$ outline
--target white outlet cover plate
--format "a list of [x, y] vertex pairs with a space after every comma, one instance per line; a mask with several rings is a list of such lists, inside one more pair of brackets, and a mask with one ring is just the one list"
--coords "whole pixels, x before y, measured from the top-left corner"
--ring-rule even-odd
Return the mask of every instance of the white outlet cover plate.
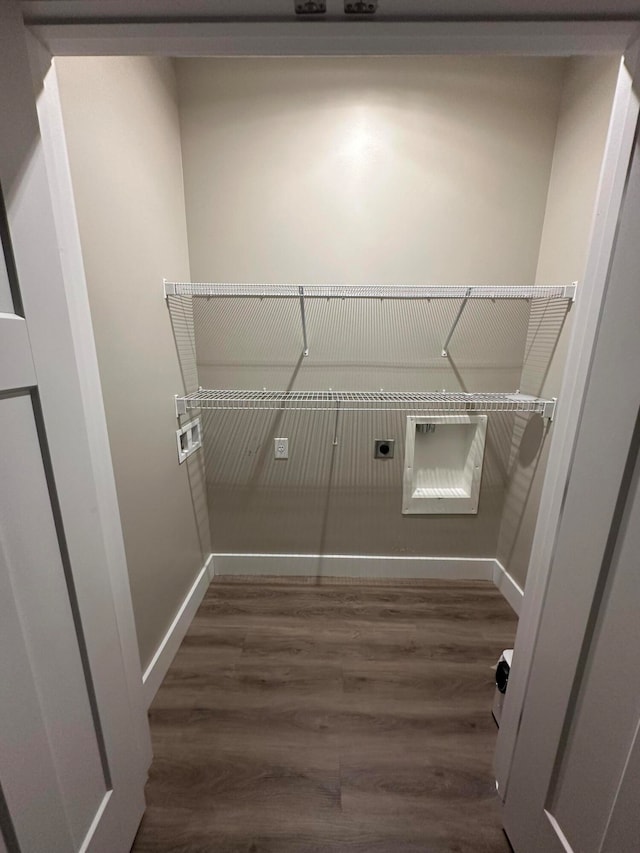
[[199, 417], [183, 425], [176, 431], [178, 459], [180, 465], [193, 453], [200, 448], [202, 439], [200, 418]]
[[288, 438], [274, 438], [274, 459], [289, 459], [289, 453]]

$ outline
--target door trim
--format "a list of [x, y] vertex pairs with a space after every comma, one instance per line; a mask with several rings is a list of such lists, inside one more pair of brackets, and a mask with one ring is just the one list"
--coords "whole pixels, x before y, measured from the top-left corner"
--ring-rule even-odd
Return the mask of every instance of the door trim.
[[563, 514], [575, 447], [577, 441], [600, 321], [607, 297], [607, 278], [615, 240], [639, 111], [638, 99], [632, 87], [637, 76], [638, 47], [625, 58], [633, 71], [626, 70], [623, 58], [614, 100], [584, 281], [581, 285], [581, 298], [574, 307], [577, 313], [569, 346], [542, 492], [527, 576], [527, 583], [514, 651], [514, 660], [497, 743], [494, 765], [499, 795], [503, 801], [507, 795], [510, 769], [520, 725], [542, 613]]
[[[0, 61], [4, 82], [0, 89], [0, 110], [13, 118], [6, 126], [0, 161], [0, 175], [14, 267], [24, 313], [37, 383], [37, 400], [42, 419], [41, 443], [46, 447], [46, 461], [55, 489], [55, 507], [64, 537], [67, 586], [73, 589], [72, 609], [85, 663], [85, 675], [94, 692], [95, 726], [104, 735], [105, 785], [112, 790], [99, 823], [81, 845], [98, 853], [126, 849], [133, 839], [144, 810], [144, 785], [151, 756], [150, 737], [143, 701], [140, 665], [126, 565], [115, 565], [111, 558], [121, 532], [119, 517], [109, 530], [104, 503], [109, 498], [96, 437], [104, 420], [90, 321], [77, 307], [87, 295], [65, 269], [64, 245], [57, 230], [54, 202], [59, 170], [52, 179], [45, 149], [51, 139], [43, 140], [37, 114], [32, 63], [17, 0], [6, 0], [0, 6]], [[89, 369], [95, 368], [93, 394], [87, 379]], [[105, 439], [107, 475], [113, 477]], [[35, 772], [31, 778], [41, 786], [50, 787]], [[9, 807], [12, 817], [30, 812]]]
[[[37, 100], [37, 109], [60, 262], [60, 270], [68, 314], [78, 386], [78, 394], [84, 417], [84, 428], [92, 489], [97, 497], [97, 509], [103, 549], [98, 557], [109, 580], [119, 634], [129, 696], [136, 724], [136, 739], [146, 767], [150, 766], [152, 754], [142, 683], [142, 672], [132, 607], [126, 558], [100, 379], [68, 158], [57, 79], [50, 55], [28, 34], [28, 46], [33, 67], [45, 71]], [[66, 518], [65, 529], [71, 521]]]
[[[321, 28], [304, 22], [286, 23], [113, 23], [98, 24], [43, 24], [29, 28], [52, 55], [131, 55], [142, 54], [184, 56], [403, 54], [415, 53], [551, 55], [623, 53], [639, 31], [637, 21], [440, 22], [401, 24], [387, 22], [329, 25]], [[545, 544], [555, 542], [568, 472], [565, 463], [558, 468], [551, 461], [570, 460], [579, 424], [579, 413], [586, 384], [586, 373], [594, 345], [597, 324], [605, 299], [604, 284], [611, 253], [631, 147], [633, 107], [630, 87], [617, 95], [618, 113], [609, 137], [610, 162], [601, 182], [601, 210], [593, 231], [588, 276], [592, 283], [590, 300], [581, 297], [583, 326], [574, 336], [567, 361], [577, 373], [561, 401], [551, 443], [549, 463], [519, 633], [518, 667], [513, 672], [500, 735], [496, 766], [500, 780], [507, 780], [552, 556]], [[98, 457], [97, 449], [108, 447], [84, 277], [80, 264], [76, 225], [67, 174], [60, 177], [60, 151], [54, 157], [47, 138], [47, 166], [55, 204], [65, 203], [67, 220], [58, 229], [58, 242], [73, 250], [74, 264], [67, 260], [63, 273], [72, 311], [70, 319], [78, 353], [89, 352], [91, 365], [83, 374], [82, 397], [92, 415], [92, 455], [98, 466], [96, 486], [110, 508], [101, 521], [114, 572], [122, 557], [122, 537], [119, 519], [112, 518], [116, 501], [109, 456]], [[53, 132], [58, 118], [40, 115], [45, 138]], [[54, 145], [59, 149], [65, 142], [59, 126], [60, 139]]]
[[117, 23], [112, 20], [104, 23], [63, 23], [35, 24], [30, 27], [35, 36], [55, 55], [167, 55], [176, 57], [229, 56], [315, 56], [456, 54], [483, 55], [496, 53], [529, 56], [562, 56], [624, 52], [638, 28], [637, 21], [530, 21], [526, 22], [492, 21], [333, 21], [191, 22], [177, 20], [170, 22]]

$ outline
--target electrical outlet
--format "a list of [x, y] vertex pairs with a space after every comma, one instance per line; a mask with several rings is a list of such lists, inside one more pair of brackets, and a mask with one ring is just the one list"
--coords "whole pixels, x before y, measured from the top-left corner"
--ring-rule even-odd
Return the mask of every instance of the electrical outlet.
[[288, 438], [274, 438], [274, 458], [277, 459], [285, 459], [285, 460], [289, 458], [289, 453]]
[[193, 453], [201, 447], [201, 432], [200, 417], [196, 419], [182, 426], [176, 431], [178, 455], [179, 464], [181, 464]]
[[394, 458], [395, 440], [393, 439], [376, 439], [374, 443], [374, 458], [379, 459], [389, 459]]

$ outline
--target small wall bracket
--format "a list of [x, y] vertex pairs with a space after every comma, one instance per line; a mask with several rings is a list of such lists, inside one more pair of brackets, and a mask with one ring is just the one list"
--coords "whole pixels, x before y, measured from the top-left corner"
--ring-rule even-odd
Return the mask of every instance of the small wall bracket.
[[170, 296], [176, 295], [176, 282], [170, 282], [163, 278], [163, 284], [164, 296], [165, 300]]
[[576, 296], [577, 286], [578, 282], [574, 281], [571, 285], [564, 286], [564, 297], [570, 300], [572, 303], [575, 302]]
[[176, 418], [180, 418], [179, 417], [187, 414], [187, 408], [185, 398], [178, 395], [174, 395], [175, 406]]
[[554, 418], [557, 402], [557, 398], [555, 397], [545, 402], [543, 409], [542, 417], [549, 420], [549, 422], [552, 422]]

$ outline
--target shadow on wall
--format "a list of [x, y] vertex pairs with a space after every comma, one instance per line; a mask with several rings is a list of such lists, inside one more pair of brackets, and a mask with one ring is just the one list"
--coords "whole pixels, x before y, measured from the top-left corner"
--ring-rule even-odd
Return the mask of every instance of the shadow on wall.
[[206, 488], [206, 477], [205, 460], [203, 454], [197, 452], [188, 457], [184, 463], [187, 468], [187, 473], [192, 506], [197, 528], [199, 542], [202, 553], [206, 556], [211, 550], [211, 541], [208, 506]]
[[[492, 422], [482, 488], [480, 514], [463, 520], [471, 543], [459, 540], [460, 517], [425, 517], [401, 515], [406, 412], [342, 412], [334, 445], [335, 415], [332, 411], [311, 412], [289, 411], [246, 411], [203, 412], [207, 480], [214, 549], [225, 552], [409, 555], [436, 554], [453, 550], [463, 556], [471, 547], [486, 555], [495, 545], [495, 524], [499, 522], [511, 431], [506, 425], [499, 432]], [[394, 459], [373, 459], [375, 438], [396, 439]], [[289, 437], [289, 459], [285, 461], [273, 459], [274, 437]], [[498, 415], [495, 420], [510, 420], [509, 416]], [[501, 447], [497, 444], [500, 435], [505, 436]]]
[[[176, 296], [169, 296], [166, 301], [182, 379], [182, 389], [176, 389], [176, 393], [190, 393], [198, 389], [198, 379], [193, 308], [192, 297]], [[190, 494], [201, 552], [206, 555], [211, 551], [211, 541], [207, 498], [205, 461], [203, 453], [194, 453], [185, 462]], [[192, 418], [193, 413], [179, 418], [179, 422], [182, 426]]]
[[530, 312], [522, 371], [521, 390], [525, 393], [542, 396], [549, 372], [571, 304], [562, 300], [542, 299], [531, 300]]
[[[517, 549], [526, 556], [527, 561], [533, 535], [533, 524], [527, 522], [537, 514], [541, 494], [542, 478], [537, 476], [539, 471], [545, 470], [552, 424], [546, 423], [538, 416], [529, 417], [515, 416], [507, 479], [508, 483], [499, 543], [499, 558], [508, 570], [511, 566]], [[532, 300], [531, 305], [521, 382], [521, 392], [541, 396], [555, 396], [559, 393], [558, 380], [547, 383], [570, 307], [570, 303], [544, 299]]]
[[528, 509], [536, 512], [539, 504], [539, 489], [533, 494], [533, 488], [540, 465], [546, 464], [546, 446], [551, 424], [546, 424], [538, 414], [527, 418], [517, 415], [515, 419], [513, 434], [512, 451], [515, 447], [515, 457], [509, 471], [509, 486], [505, 500], [501, 533], [502, 548], [499, 557], [506, 567], [510, 566], [520, 535], [523, 523]]
[[[198, 513], [208, 506], [214, 552], [469, 556], [495, 556], [507, 484], [517, 473], [538, 463], [544, 436], [538, 433], [543, 421], [502, 413], [490, 414], [478, 516], [402, 516], [401, 511], [406, 417], [411, 412], [261, 411], [202, 411], [204, 451], [191, 459], [204, 458], [207, 495], [198, 497]], [[310, 356], [303, 359], [299, 306], [295, 300], [200, 298], [169, 297], [169, 309], [186, 391], [199, 387], [294, 390], [456, 390], [473, 391], [517, 389], [524, 359], [542, 382], [564, 320], [548, 300], [479, 302], [468, 305], [450, 345], [450, 358], [441, 358], [441, 347], [460, 304], [457, 300], [407, 301], [308, 300], [307, 304]], [[396, 439], [394, 459], [373, 459], [374, 440]], [[289, 460], [274, 460], [274, 438], [289, 437]], [[511, 510], [527, 502], [521, 490]]]
[[190, 393], [197, 390], [198, 384], [193, 304], [192, 298], [188, 296], [168, 296], [166, 300], [181, 374], [184, 393]]
[[[328, 389], [341, 390], [452, 390], [489, 391], [501, 389], [515, 390], [519, 383], [527, 332], [528, 307], [526, 301], [476, 301], [466, 307], [449, 345], [450, 359], [443, 358], [441, 352], [460, 306], [460, 299], [435, 300], [343, 299], [307, 299], [306, 306], [309, 352], [292, 386], [296, 390]], [[199, 381], [206, 388], [264, 388], [281, 390], [290, 384], [292, 368], [297, 362], [304, 346], [298, 300], [270, 298], [197, 298], [194, 303], [195, 336]]]

